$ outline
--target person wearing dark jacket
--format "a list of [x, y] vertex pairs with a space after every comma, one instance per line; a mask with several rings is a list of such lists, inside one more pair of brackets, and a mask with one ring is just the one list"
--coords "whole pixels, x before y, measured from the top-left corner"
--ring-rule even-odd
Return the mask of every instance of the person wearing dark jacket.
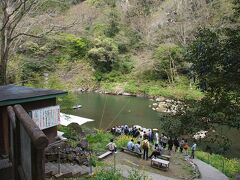
[[177, 152], [180, 145], [178, 140], [177, 137], [175, 137], [174, 142], [175, 152]]
[[168, 150], [171, 151], [172, 151], [173, 145], [173, 141], [171, 137], [170, 138], [168, 141]]
[[155, 144], [155, 148], [153, 152], [152, 153], [149, 158], [152, 158], [153, 155], [156, 159], [156, 157], [161, 155], [162, 153], [163, 148], [162, 147], [161, 145]]

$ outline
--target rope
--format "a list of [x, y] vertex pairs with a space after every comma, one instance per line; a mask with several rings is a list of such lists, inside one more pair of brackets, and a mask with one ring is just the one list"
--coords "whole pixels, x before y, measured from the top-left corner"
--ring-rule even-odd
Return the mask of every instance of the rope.
[[130, 101], [130, 98], [128, 101], [121, 109], [113, 119], [109, 125], [106, 129], [106, 130], [111, 127], [112, 124], [117, 118], [127, 105]]
[[107, 97], [105, 94], [105, 101], [103, 110], [100, 122], [99, 126], [99, 130], [101, 127], [103, 118], [105, 110]]

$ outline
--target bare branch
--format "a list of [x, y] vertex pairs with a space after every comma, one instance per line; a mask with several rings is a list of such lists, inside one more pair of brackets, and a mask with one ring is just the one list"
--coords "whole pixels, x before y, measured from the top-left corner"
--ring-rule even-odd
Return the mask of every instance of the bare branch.
[[31, 34], [25, 33], [19, 33], [10, 39], [10, 41], [12, 41], [20, 36], [26, 36], [36, 38], [41, 38], [50, 33], [54, 30], [54, 27], [51, 28], [51, 29], [38, 35]]

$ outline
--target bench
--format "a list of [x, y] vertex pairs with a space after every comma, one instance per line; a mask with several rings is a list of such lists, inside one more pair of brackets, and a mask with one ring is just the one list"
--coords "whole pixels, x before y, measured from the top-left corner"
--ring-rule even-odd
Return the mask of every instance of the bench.
[[169, 161], [161, 159], [153, 158], [151, 161], [151, 167], [154, 167], [159, 169], [168, 170], [169, 168]]
[[171, 157], [172, 156], [164, 155], [160, 155], [156, 157], [159, 159], [162, 159], [168, 161], [170, 161]]
[[123, 152], [130, 153], [128, 154], [136, 155], [136, 156], [141, 158], [143, 154], [144, 153], [139, 153], [128, 149], [124, 147], [122, 147], [121, 150]]
[[99, 160], [101, 160], [110, 155], [111, 153], [112, 155], [112, 151], [108, 151], [103, 154], [99, 156], [98, 157]]

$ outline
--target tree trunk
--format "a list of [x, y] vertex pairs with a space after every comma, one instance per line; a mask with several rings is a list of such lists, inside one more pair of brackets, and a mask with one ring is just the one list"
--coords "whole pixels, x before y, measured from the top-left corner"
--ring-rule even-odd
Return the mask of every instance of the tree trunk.
[[6, 66], [5, 51], [5, 33], [4, 28], [1, 33], [1, 50], [0, 54], [1, 52], [0, 65], [0, 85], [5, 85], [6, 83]]
[[0, 71], [0, 85], [4, 85], [7, 84], [7, 67], [8, 53], [4, 52], [5, 53], [1, 54], [1, 58]]
[[9, 52], [10, 45], [8, 37], [8, 29], [6, 28], [4, 28], [1, 33], [1, 47], [0, 52], [1, 56], [0, 61], [0, 85], [4, 85], [7, 84], [7, 64], [8, 60]]
[[10, 18], [8, 12], [6, 6], [3, 10], [3, 15], [2, 24], [4, 25], [1, 31], [0, 36], [0, 56], [0, 85], [4, 85], [7, 84], [7, 65], [9, 56], [9, 52], [11, 41], [11, 24], [8, 23]]

